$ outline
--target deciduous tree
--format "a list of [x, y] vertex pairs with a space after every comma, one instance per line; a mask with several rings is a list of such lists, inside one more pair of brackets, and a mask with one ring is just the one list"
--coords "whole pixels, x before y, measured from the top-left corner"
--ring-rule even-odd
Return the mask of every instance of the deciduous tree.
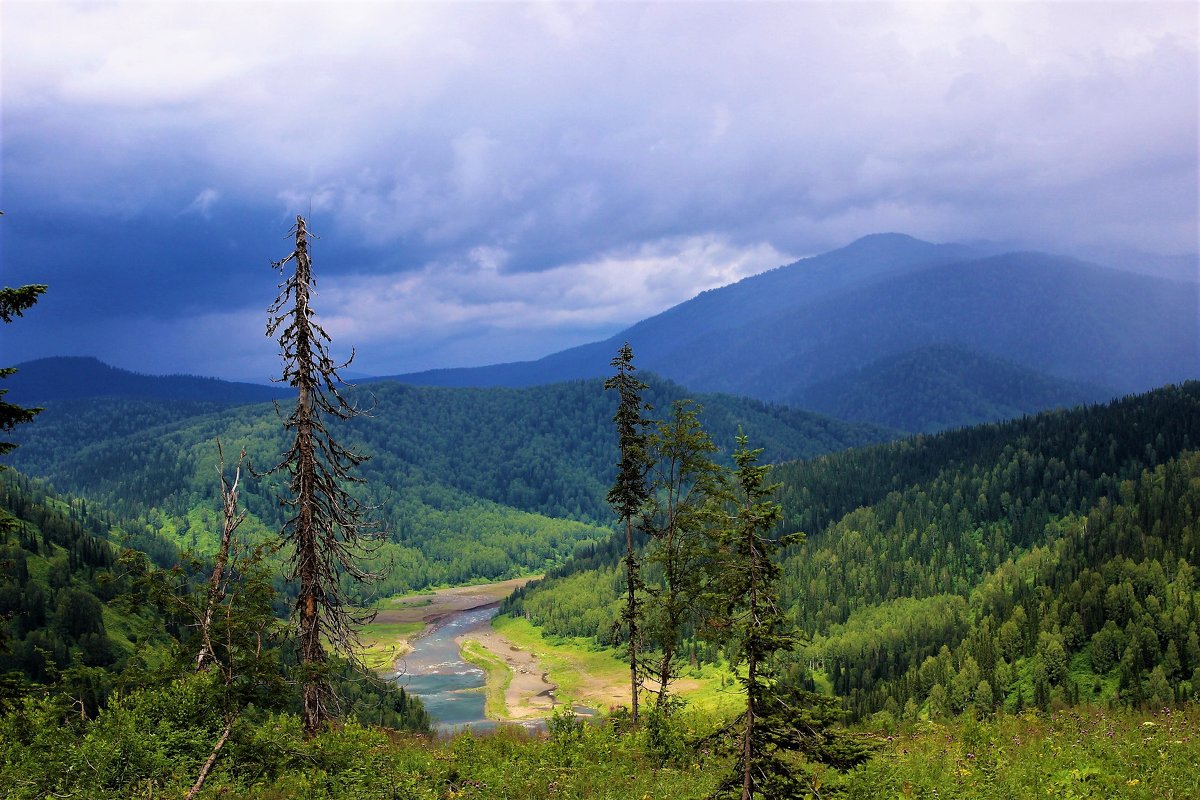
[[710, 561], [709, 536], [714, 523], [712, 501], [724, 491], [725, 471], [712, 460], [717, 448], [699, 422], [700, 407], [688, 399], [674, 402], [670, 419], [660, 422], [647, 441], [651, 466], [651, 491], [642, 527], [651, 535], [654, 543], [648, 558], [661, 572], [662, 587], [648, 587], [655, 601], [648, 621], [661, 649], [654, 676], [658, 683], [656, 708], [664, 711], [670, 685], [676, 674], [677, 650], [688, 622], [698, 613], [698, 603]]

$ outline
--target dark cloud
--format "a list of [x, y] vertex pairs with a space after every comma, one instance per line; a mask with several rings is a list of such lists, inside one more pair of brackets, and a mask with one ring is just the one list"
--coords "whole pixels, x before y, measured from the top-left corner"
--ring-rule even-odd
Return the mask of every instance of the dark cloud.
[[[286, 252], [285, 233], [295, 213], [306, 213], [323, 237], [316, 252], [332, 319], [386, 372], [534, 356], [609, 332], [705, 288], [877, 231], [899, 230], [933, 240], [992, 238], [1058, 249], [1124, 245], [1171, 253], [1197, 250], [1197, 14], [1186, 4], [1105, 4], [1103, 15], [1079, 4], [284, 4], [4, 4], [4, 279], [51, 282], [55, 321], [14, 327], [4, 348], [24, 357], [98, 341], [124, 366], [176, 361], [242, 377], [269, 365], [252, 346], [236, 358], [214, 359], [190, 339], [231, 314], [248, 323], [273, 297], [274, 281], [264, 264]], [[151, 328], [159, 338], [153, 348], [121, 349]]]

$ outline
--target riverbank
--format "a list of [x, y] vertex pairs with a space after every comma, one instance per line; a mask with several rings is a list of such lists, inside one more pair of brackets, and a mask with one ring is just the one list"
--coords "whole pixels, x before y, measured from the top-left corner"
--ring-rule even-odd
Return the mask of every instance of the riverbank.
[[486, 627], [473, 630], [456, 638], [464, 658], [485, 671], [486, 706], [489, 718], [507, 721], [522, 721], [547, 717], [551, 714], [558, 701], [555, 695], [558, 686], [550, 680], [541, 659], [530, 649], [521, 647], [494, 627]]
[[[587, 639], [546, 638], [540, 630], [525, 619], [506, 617], [493, 620], [490, 630], [497, 639], [506, 641], [515, 650], [534, 654], [546, 680], [554, 687], [559, 702], [606, 711], [610, 708], [630, 705], [629, 663], [619, 649], [608, 647], [600, 648]], [[692, 708], [722, 717], [734, 713], [744, 702], [744, 694], [734, 674], [725, 667], [708, 664], [692, 668], [685, 668], [672, 684], [671, 691], [686, 700]], [[656, 684], [648, 679], [644, 688], [650, 693], [656, 688]]]
[[[452, 637], [462, 660], [484, 672], [484, 709], [488, 719], [496, 721], [527, 722], [548, 717], [559, 704], [600, 710], [630, 704], [628, 663], [616, 648], [599, 648], [585, 640], [548, 639], [525, 619], [501, 618], [489, 622], [474, 622]], [[363, 630], [363, 641], [371, 644], [363, 656], [368, 665], [387, 678], [418, 665], [405, 662], [415, 642], [432, 631], [456, 623], [465, 614], [493, 606], [533, 578], [523, 578], [498, 583], [449, 588], [381, 601], [375, 622]], [[743, 702], [740, 687], [729, 670], [708, 665], [684, 671], [671, 689], [700, 711], [726, 713]]]
[[525, 577], [494, 583], [454, 587], [389, 598], [377, 603], [375, 620], [361, 630], [360, 637], [364, 646], [358, 655], [367, 667], [387, 677], [394, 673], [402, 660], [412, 649], [412, 642], [426, 634], [451, 615], [497, 603], [536, 577]]

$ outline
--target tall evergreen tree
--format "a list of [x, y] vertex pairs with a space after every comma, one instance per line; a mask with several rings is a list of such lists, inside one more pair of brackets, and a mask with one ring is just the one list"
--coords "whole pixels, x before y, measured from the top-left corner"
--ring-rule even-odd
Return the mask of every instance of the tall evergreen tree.
[[626, 550], [625, 555], [627, 597], [622, 616], [628, 639], [631, 687], [631, 710], [633, 724], [638, 722], [638, 697], [640, 685], [639, 652], [641, 645], [640, 616], [638, 591], [642, 588], [639, 565], [634, 544], [634, 520], [641, 512], [649, 496], [647, 481], [648, 463], [646, 426], [651, 422], [642, 415], [651, 407], [642, 401], [641, 393], [649, 387], [634, 376], [633, 352], [627, 341], [610, 363], [617, 373], [605, 381], [605, 390], [617, 390], [619, 398], [618, 407], [613, 419], [617, 430], [620, 455], [616, 479], [606, 498], [625, 527]]
[[288, 579], [299, 584], [295, 610], [302, 676], [302, 717], [307, 733], [315, 734], [332, 713], [325, 640], [353, 661], [359, 642], [356, 627], [371, 618], [372, 614], [353, 611], [344, 594], [342, 576], [366, 583], [379, 577], [359, 566], [358, 560], [383, 542], [380, 529], [366, 519], [365, 508], [347, 491], [346, 484], [362, 481], [350, 472], [367, 458], [342, 446], [327, 431], [325, 419], [346, 420], [358, 414], [338, 390], [345, 385], [338, 374], [354, 357], [339, 365], [329, 355], [330, 338], [317, 321], [309, 301], [315, 284], [309, 252], [309, 235], [304, 218], [298, 215], [291, 233], [295, 240], [295, 250], [272, 266], [282, 271], [289, 262], [295, 267], [280, 286], [280, 294], [269, 310], [267, 336], [278, 336], [284, 367], [280, 380], [297, 389], [297, 404], [283, 423], [293, 439], [282, 461], [270, 471], [287, 471], [290, 492], [280, 503], [290, 512], [281, 533], [290, 550]]
[[686, 626], [694, 619], [709, 561], [708, 537], [714, 518], [711, 501], [724, 491], [725, 471], [711, 459], [717, 448], [699, 422], [700, 407], [689, 399], [674, 402], [671, 419], [660, 422], [648, 441], [649, 460], [651, 464], [651, 491], [643, 526], [655, 542], [647, 559], [661, 571], [661, 587], [647, 587], [655, 601], [648, 624], [661, 649], [654, 676], [658, 683], [656, 708], [666, 710], [669, 687], [676, 674], [678, 651]]
[[758, 797], [792, 797], [795, 781], [793, 766], [782, 757], [778, 727], [783, 717], [777, 701], [776, 678], [769, 660], [775, 653], [793, 648], [796, 639], [779, 603], [778, 583], [781, 571], [776, 559], [781, 549], [800, 540], [803, 534], [773, 535], [782, 519], [782, 507], [771, 498], [779, 488], [766, 482], [770, 467], [756, 463], [762, 449], [749, 450], [745, 434], [739, 434], [734, 454], [733, 501], [728, 527], [720, 534], [719, 548], [723, 556], [714, 586], [725, 605], [720, 619], [728, 632], [732, 661], [745, 664], [746, 674], [739, 677], [746, 690], [746, 708], [742, 718], [737, 772], [721, 787], [727, 791], [739, 789], [742, 800]]

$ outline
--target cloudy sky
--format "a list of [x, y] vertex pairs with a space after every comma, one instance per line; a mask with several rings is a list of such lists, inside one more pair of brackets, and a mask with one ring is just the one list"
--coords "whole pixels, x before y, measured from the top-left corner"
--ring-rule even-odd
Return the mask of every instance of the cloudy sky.
[[291, 250], [285, 233], [299, 212], [316, 232], [317, 305], [339, 349], [358, 348], [358, 372], [378, 374], [526, 359], [606, 336], [697, 293], [876, 232], [900, 231], [933, 241], [995, 239], [1066, 252], [1117, 245], [1168, 254], [1197, 251], [1198, 6], [1193, 3], [658, 3], [5, 2], [0, 7], [3, 49], [0, 280], [51, 285], [42, 303], [0, 333], [0, 364], [55, 354], [85, 354], [146, 373], [184, 372], [265, 382], [278, 370], [277, 347], [262, 332], [279, 277], [268, 265]]

